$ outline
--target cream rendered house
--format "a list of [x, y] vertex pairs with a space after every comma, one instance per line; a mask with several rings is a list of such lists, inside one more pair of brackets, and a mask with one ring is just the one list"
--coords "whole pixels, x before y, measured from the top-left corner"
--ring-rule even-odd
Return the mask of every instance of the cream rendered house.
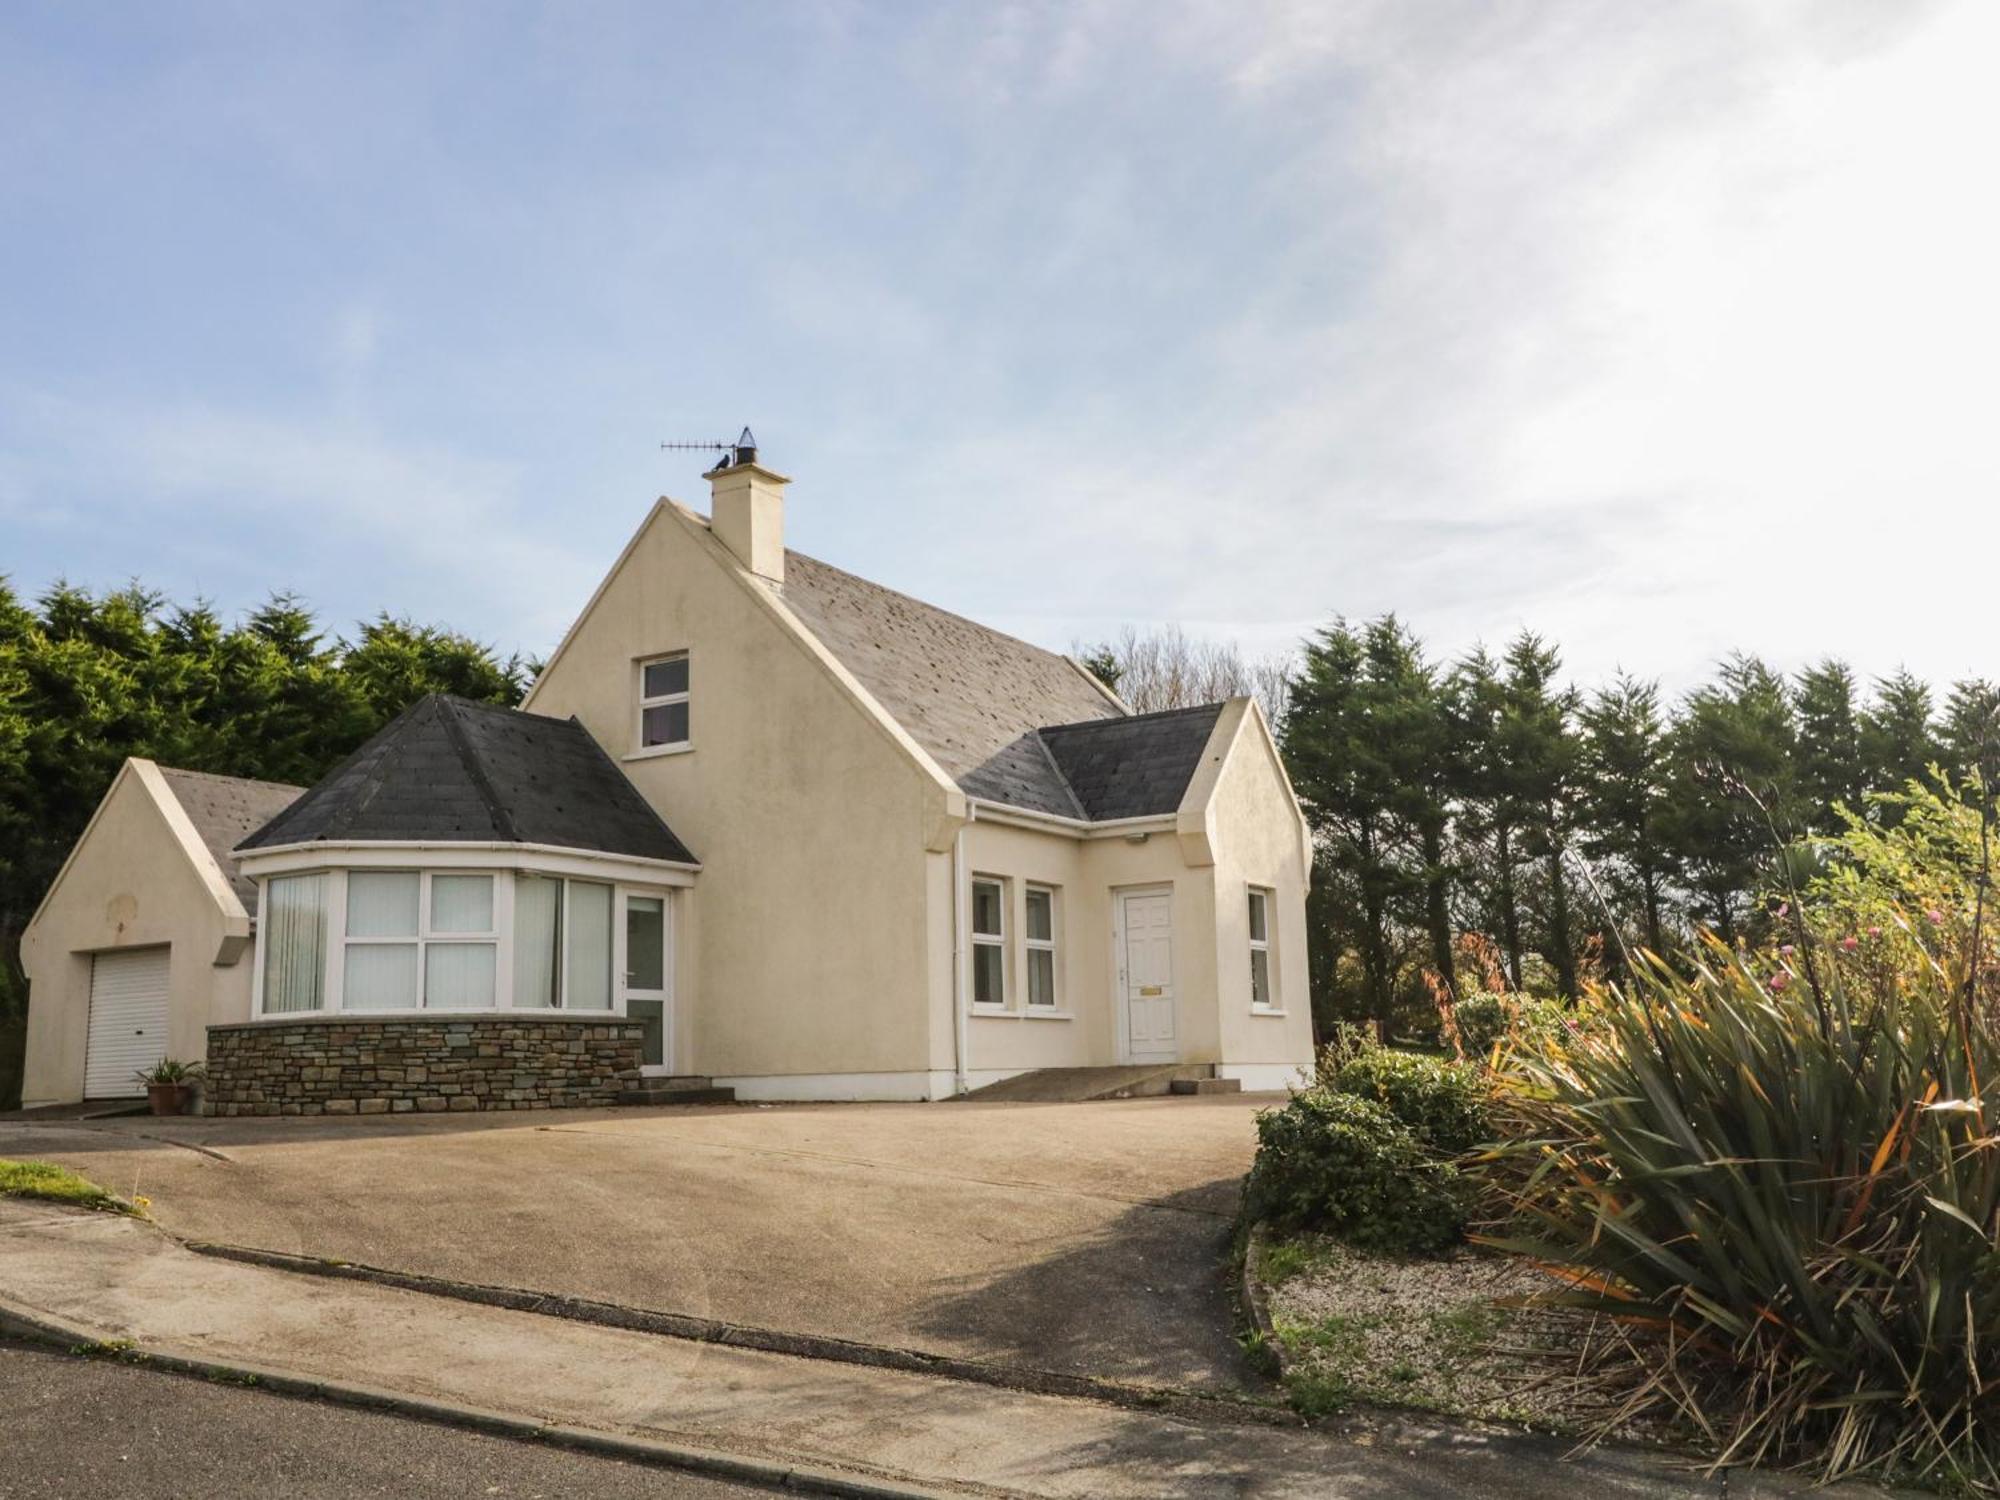
[[663, 499], [653, 507], [518, 710], [428, 697], [305, 791], [127, 765], [29, 929], [29, 1103], [136, 1093], [130, 1070], [164, 1052], [209, 1063], [207, 1107], [224, 1114], [366, 1114], [718, 1099], [942, 1099], [1045, 1070], [1128, 1067], [1193, 1083], [1277, 1090], [1312, 1061], [1304, 923], [1309, 837], [1263, 716], [1249, 698], [1137, 716], [1076, 663], [784, 549], [785, 481], [744, 445], [713, 473], [710, 517]]
[[529, 712], [576, 717], [701, 859], [700, 873], [681, 898], [669, 1072], [708, 1075], [748, 1099], [942, 1098], [1035, 1069], [1186, 1063], [1258, 1090], [1284, 1087], [1312, 1060], [1304, 920], [1310, 838], [1263, 716], [1251, 699], [1138, 716], [1077, 664], [784, 548], [785, 479], [742, 448], [713, 473], [710, 517], [664, 498], [653, 507], [526, 698]]

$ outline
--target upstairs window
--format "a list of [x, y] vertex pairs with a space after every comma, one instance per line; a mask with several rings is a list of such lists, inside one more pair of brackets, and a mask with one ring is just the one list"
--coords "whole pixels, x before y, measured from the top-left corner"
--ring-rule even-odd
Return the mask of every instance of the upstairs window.
[[1270, 892], [1254, 887], [1248, 891], [1249, 937], [1252, 1009], [1264, 1010], [1273, 1009], [1270, 965], [1269, 914]]
[[975, 879], [971, 883], [972, 932], [973, 1003], [978, 1006], [1001, 1007], [1006, 1003], [1005, 980], [1005, 888], [999, 880]]
[[682, 652], [642, 662], [639, 666], [639, 744], [640, 750], [684, 747], [690, 743], [689, 689], [689, 657]]

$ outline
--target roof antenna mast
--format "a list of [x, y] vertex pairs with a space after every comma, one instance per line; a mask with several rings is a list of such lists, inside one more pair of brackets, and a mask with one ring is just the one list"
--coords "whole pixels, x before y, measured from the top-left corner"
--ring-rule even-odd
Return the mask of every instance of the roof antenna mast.
[[735, 443], [711, 441], [664, 442], [659, 445], [662, 451], [689, 451], [718, 452], [724, 455], [716, 467], [724, 468], [757, 462], [757, 444], [751, 429], [746, 424]]

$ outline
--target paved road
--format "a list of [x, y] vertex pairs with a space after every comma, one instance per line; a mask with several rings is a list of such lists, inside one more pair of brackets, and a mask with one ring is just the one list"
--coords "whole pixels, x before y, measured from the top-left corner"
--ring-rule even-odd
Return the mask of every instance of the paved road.
[[403, 1419], [326, 1406], [165, 1373], [0, 1343], [0, 1499], [178, 1500], [188, 1495], [220, 1500], [345, 1500], [360, 1496], [497, 1497], [501, 1500], [587, 1496], [599, 1500], [767, 1500], [772, 1492]]
[[1234, 1340], [1223, 1262], [1240, 1179], [1254, 1152], [1254, 1116], [1270, 1099], [1214, 1096], [1075, 1104], [893, 1104], [574, 1112], [372, 1121], [138, 1119], [38, 1126], [0, 1121], [0, 1156], [44, 1155], [122, 1193], [145, 1193], [157, 1220], [174, 1234], [491, 1284], [524, 1287], [789, 1331], [1176, 1387], [1254, 1387]]

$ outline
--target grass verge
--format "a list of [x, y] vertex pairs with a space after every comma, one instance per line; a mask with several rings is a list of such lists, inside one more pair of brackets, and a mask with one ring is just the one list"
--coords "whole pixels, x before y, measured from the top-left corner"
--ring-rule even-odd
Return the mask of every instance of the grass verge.
[[99, 1186], [66, 1169], [44, 1162], [0, 1159], [0, 1195], [38, 1199], [73, 1206], [133, 1214], [132, 1206]]

